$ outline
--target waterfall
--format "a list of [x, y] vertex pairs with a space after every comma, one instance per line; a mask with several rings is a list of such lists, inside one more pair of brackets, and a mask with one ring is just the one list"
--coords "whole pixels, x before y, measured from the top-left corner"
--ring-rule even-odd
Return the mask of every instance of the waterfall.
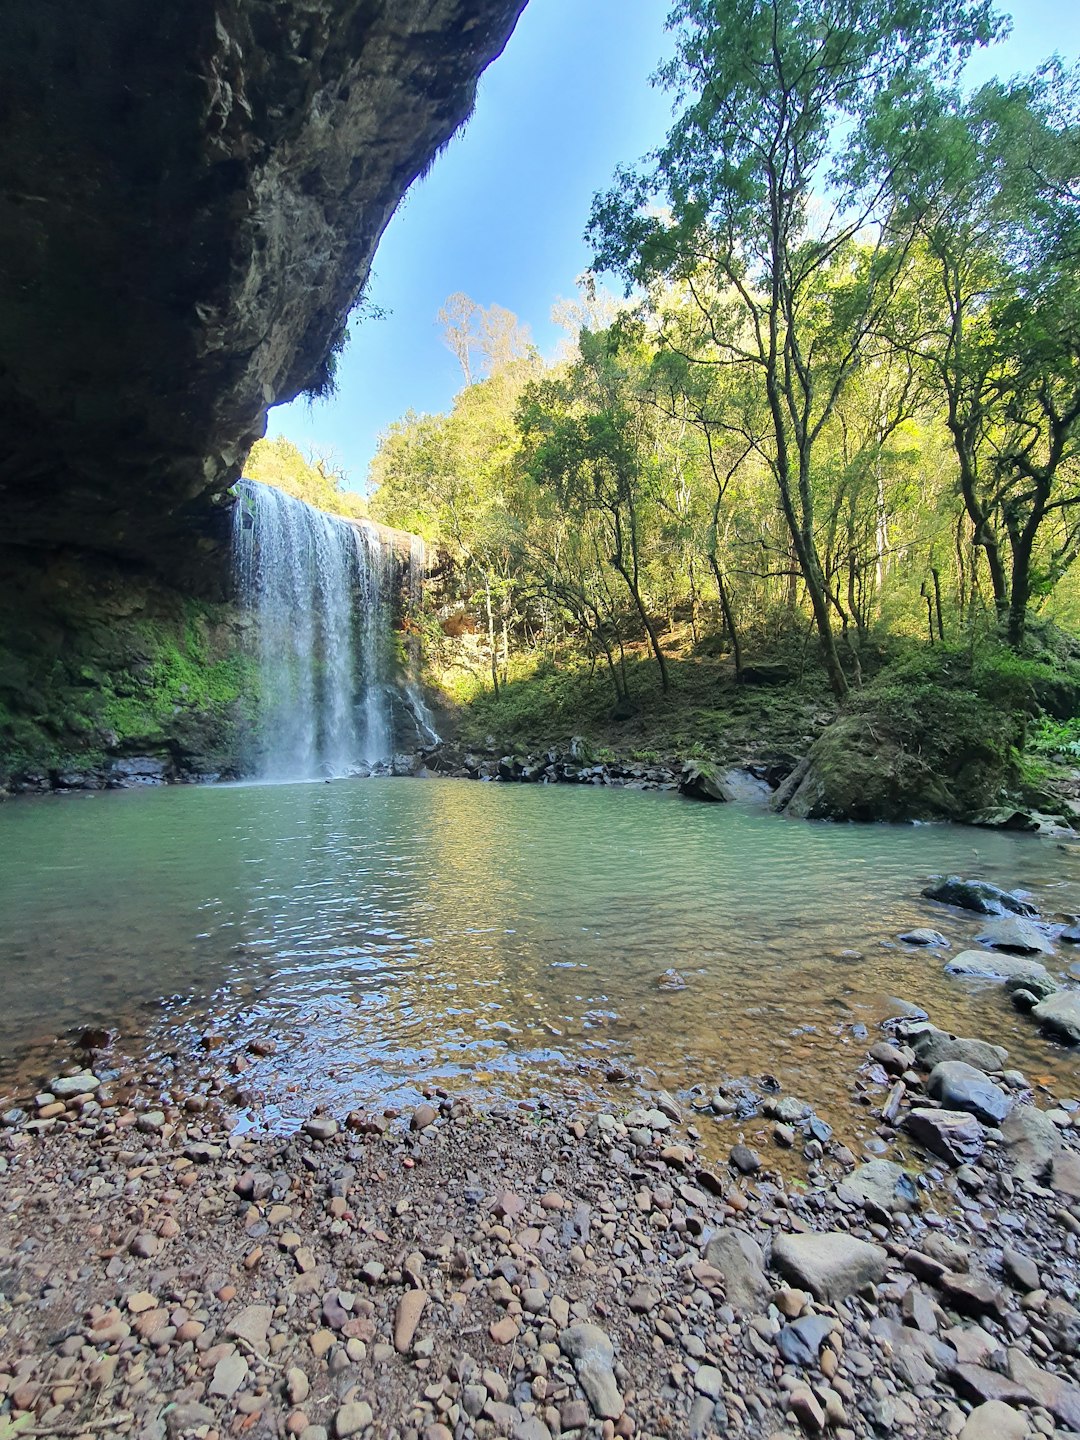
[[259, 672], [258, 720], [247, 769], [259, 779], [278, 781], [346, 776], [391, 763], [393, 746], [391, 702], [394, 691], [391, 638], [392, 557], [377, 528], [324, 513], [271, 486], [242, 479], [233, 521], [233, 558], [237, 597], [253, 616]]

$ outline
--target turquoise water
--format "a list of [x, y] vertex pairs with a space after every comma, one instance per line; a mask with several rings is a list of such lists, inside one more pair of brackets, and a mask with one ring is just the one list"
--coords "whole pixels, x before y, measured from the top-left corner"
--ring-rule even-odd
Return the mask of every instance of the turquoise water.
[[[1067, 1089], [1075, 1059], [1040, 1037], [992, 985], [944, 978], [941, 958], [896, 944], [899, 931], [930, 923], [963, 946], [980, 925], [919, 897], [927, 876], [945, 870], [1032, 890], [1046, 915], [1080, 910], [1080, 857], [1046, 840], [949, 827], [838, 827], [791, 822], [746, 807], [694, 805], [675, 796], [591, 788], [502, 786], [450, 781], [368, 780], [306, 785], [153, 789], [19, 801], [0, 806], [0, 1080], [42, 1078], [54, 1039], [86, 1024], [116, 1027], [125, 1045], [195, 1054], [210, 1035], [215, 1065], [259, 1034], [275, 1038], [279, 1053], [254, 1065], [248, 1078], [277, 1114], [307, 1114], [317, 1099], [343, 1108], [410, 1099], [424, 1082], [522, 1094], [571, 1086], [601, 1090], [620, 1066], [675, 1091], [730, 1075], [770, 1072], [829, 1114], [833, 1092], [846, 1094], [863, 1047], [850, 1026], [877, 1023], [894, 995], [924, 1004], [941, 1026], [1004, 1043], [1022, 1068], [1058, 1076]], [[670, 966], [682, 972], [687, 989], [667, 993], [655, 981]]]

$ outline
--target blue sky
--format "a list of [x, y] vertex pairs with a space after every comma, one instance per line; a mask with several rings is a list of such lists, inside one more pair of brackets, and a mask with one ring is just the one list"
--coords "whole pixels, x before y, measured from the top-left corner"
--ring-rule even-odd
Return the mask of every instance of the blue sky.
[[[416, 182], [387, 228], [376, 256], [368, 294], [386, 317], [353, 322], [351, 340], [339, 362], [337, 395], [312, 405], [303, 399], [271, 411], [268, 433], [329, 455], [347, 471], [349, 486], [362, 491], [379, 433], [410, 408], [419, 412], [446, 410], [462, 381], [458, 364], [442, 342], [435, 316], [448, 295], [461, 290], [483, 305], [499, 303], [528, 323], [542, 352], [550, 352], [562, 334], [549, 321], [550, 306], [559, 295], [569, 296], [591, 257], [582, 237], [594, 192], [607, 184], [617, 163], [636, 159], [664, 137], [670, 118], [670, 97], [648, 85], [648, 77], [671, 43], [663, 28], [669, 0], [531, 0], [506, 50], [482, 77], [475, 114], [422, 181]], [[1020, 0], [1000, 7], [1014, 17], [1012, 39], [974, 57], [968, 73], [972, 81], [1029, 70], [1055, 50], [1069, 62], [1080, 56], [1080, 7], [1069, 0]]]

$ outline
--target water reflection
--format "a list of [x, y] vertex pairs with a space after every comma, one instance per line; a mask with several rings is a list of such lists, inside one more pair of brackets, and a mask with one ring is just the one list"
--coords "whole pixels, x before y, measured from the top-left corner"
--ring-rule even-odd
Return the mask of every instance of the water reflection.
[[[0, 1045], [9, 1077], [37, 1043], [74, 1025], [119, 1023], [128, 1033], [147, 1032], [154, 1046], [187, 1045], [207, 1029], [240, 1043], [253, 1032], [275, 1035], [279, 1054], [257, 1067], [256, 1081], [298, 1109], [322, 1099], [339, 1107], [411, 1096], [425, 1080], [526, 1090], [580, 1080], [596, 1084], [613, 1068], [643, 1070], [674, 1091], [731, 1073], [775, 1073], [787, 1089], [812, 1093], [829, 1119], [831, 1091], [845, 1087], [861, 1047], [850, 1027], [877, 1022], [894, 994], [921, 1001], [943, 1026], [1000, 1040], [1020, 1065], [1069, 1076], [1073, 1059], [1042, 1040], [993, 985], [945, 979], [940, 958], [896, 944], [896, 934], [914, 924], [935, 924], [962, 945], [980, 928], [918, 897], [926, 876], [945, 869], [1032, 888], [1048, 913], [1080, 906], [1076, 856], [1042, 840], [948, 828], [829, 827], [790, 823], [737, 806], [694, 806], [671, 796], [579, 789], [375, 780], [318, 785], [144, 791], [17, 803], [0, 809]], [[685, 991], [662, 991], [656, 978], [671, 966], [687, 979]]]

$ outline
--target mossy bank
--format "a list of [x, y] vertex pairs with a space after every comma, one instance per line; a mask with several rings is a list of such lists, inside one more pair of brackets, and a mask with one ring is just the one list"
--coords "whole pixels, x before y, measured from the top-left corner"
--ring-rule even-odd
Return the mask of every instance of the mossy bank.
[[593, 763], [622, 767], [664, 764], [749, 765], [778, 787], [774, 804], [798, 818], [868, 821], [950, 820], [1035, 829], [1071, 824], [1080, 810], [1080, 659], [1075, 642], [1052, 627], [1043, 627], [1022, 656], [988, 640], [966, 647], [889, 642], [864, 655], [863, 682], [838, 706], [814, 657], [793, 641], [773, 643], [737, 676], [728, 657], [672, 639], [667, 655], [670, 688], [663, 691], [655, 665], [643, 654], [632, 656], [627, 671], [631, 699], [616, 702], [600, 669], [545, 660], [518, 667], [496, 694], [481, 683], [444, 679], [457, 698], [455, 749], [463, 754], [528, 757], [573, 750]]
[[0, 787], [17, 790], [100, 787], [120, 783], [233, 778], [242, 735], [252, 721], [255, 675], [243, 645], [246, 618], [227, 602], [187, 597], [145, 572], [96, 556], [44, 555], [0, 549]]

